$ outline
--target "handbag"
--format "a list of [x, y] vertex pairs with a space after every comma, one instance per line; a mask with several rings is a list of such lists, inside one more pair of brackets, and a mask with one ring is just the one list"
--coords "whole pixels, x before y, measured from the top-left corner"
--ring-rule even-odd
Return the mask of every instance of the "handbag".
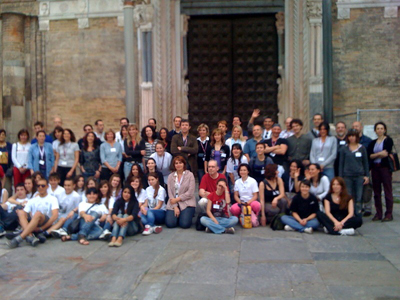
[[[78, 218], [71, 222], [67, 228], [67, 231], [69, 235], [78, 233], [80, 229], [80, 222], [81, 218]], [[95, 203], [87, 209], [85, 213], [87, 213], [93, 206], [97, 204], [98, 203]]]
[[248, 229], [252, 228], [252, 221], [251, 216], [252, 210], [250, 205], [240, 205], [241, 207], [240, 222], [243, 228]]
[[397, 151], [394, 145], [393, 144], [394, 152], [393, 150], [391, 154], [389, 154], [389, 166], [390, 172], [395, 172], [399, 171], [400, 167], [399, 157], [398, 156]]

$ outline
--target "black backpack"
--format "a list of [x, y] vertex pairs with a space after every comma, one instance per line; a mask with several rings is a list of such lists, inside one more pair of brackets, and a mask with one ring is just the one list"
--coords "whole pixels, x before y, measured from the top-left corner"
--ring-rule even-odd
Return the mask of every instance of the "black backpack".
[[283, 230], [285, 225], [282, 223], [281, 218], [281, 217], [285, 215], [285, 213], [282, 213], [275, 215], [272, 220], [270, 224], [271, 229], [275, 231], [276, 230]]
[[208, 215], [205, 213], [199, 213], [196, 220], [196, 230], [199, 231], [205, 231], [206, 227], [202, 225], [200, 221], [201, 217], [206, 216]]

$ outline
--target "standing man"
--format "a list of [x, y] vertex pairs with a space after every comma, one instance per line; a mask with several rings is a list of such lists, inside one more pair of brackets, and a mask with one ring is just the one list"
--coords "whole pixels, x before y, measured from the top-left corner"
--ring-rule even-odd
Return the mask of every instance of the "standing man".
[[287, 144], [287, 140], [283, 138], [280, 138], [281, 129], [280, 125], [276, 123], [272, 128], [272, 134], [271, 138], [264, 141], [266, 145], [265, 152], [273, 161], [274, 163], [278, 165], [279, 177], [281, 177], [285, 171], [284, 167], [286, 164], [288, 168], [287, 157], [287, 151], [288, 147]]
[[346, 125], [344, 122], [340, 121], [336, 123], [336, 129], [337, 149], [337, 155], [335, 160], [334, 167], [335, 175], [338, 176], [339, 172], [340, 151], [345, 145], [346, 147], [346, 138], [347, 130]]
[[[128, 124], [130, 123], [128, 118], [124, 117], [120, 119], [120, 127], [118, 128], [122, 129], [120, 128], [125, 125], [126, 126], [130, 125]], [[121, 134], [119, 130], [117, 133], [116, 131], [116, 142], [120, 142], [121, 140]]]
[[253, 138], [249, 139], [246, 143], [243, 151], [248, 161], [249, 163], [252, 157], [253, 158], [257, 157], [256, 148], [256, 144], [262, 141], [262, 127], [259, 125], [254, 125], [253, 128], [252, 132], [253, 134]]
[[169, 140], [172, 140], [172, 137], [175, 135], [180, 133], [181, 129], [181, 124], [182, 118], [179, 116], [175, 116], [173, 122], [174, 120], [174, 129], [169, 132], [168, 134]]
[[316, 114], [314, 114], [313, 119], [314, 128], [307, 133], [308, 138], [313, 139], [319, 137], [319, 129], [318, 129], [320, 124], [324, 121], [322, 114], [318, 113]]
[[95, 129], [94, 133], [96, 134], [97, 138], [98, 138], [102, 141], [100, 142], [105, 142], [104, 122], [100, 119], [99, 119], [95, 121]]
[[218, 127], [222, 132], [223, 135], [225, 139], [225, 142], [229, 137], [227, 133], [228, 128], [228, 124], [227, 121], [223, 120], [222, 120], [217, 123]]
[[289, 162], [295, 159], [302, 161], [303, 165], [306, 166], [310, 163], [309, 158], [311, 147], [312, 140], [304, 134], [302, 134], [303, 122], [299, 119], [293, 119], [291, 123], [291, 127], [293, 131], [294, 135], [293, 135], [287, 139]]
[[264, 128], [263, 132], [262, 137], [264, 140], [270, 139], [272, 134], [272, 127], [274, 123], [272, 118], [268, 116], [264, 118], [263, 123]]
[[[233, 119], [232, 123], [233, 127], [232, 128], [235, 126], [239, 126], [241, 127], [242, 122], [240, 117], [238, 116], [234, 116]], [[242, 128], [242, 133], [246, 140], [248, 139], [248, 131], [247, 131]], [[232, 135], [232, 130], [230, 130], [226, 135], [227, 138], [230, 138]]]
[[173, 136], [171, 143], [171, 153], [173, 156], [182, 155], [190, 166], [190, 170], [194, 175], [197, 174], [197, 159], [198, 145], [196, 137], [189, 134], [190, 126], [189, 120], [183, 119], [181, 122], [181, 132]]
[[367, 150], [369, 145], [372, 141], [373, 140], [369, 137], [365, 135], [363, 135], [363, 126], [361, 122], [357, 121], [354, 121], [352, 125], [352, 129], [354, 129], [358, 131], [359, 132], [360, 140], [360, 144], [362, 144]]
[[285, 125], [286, 129], [280, 132], [280, 138], [282, 138], [286, 139], [293, 135], [293, 131], [291, 129], [290, 124], [293, 119], [292, 117], [288, 117], [285, 121]]
[[[55, 116], [57, 117], [54, 117], [53, 121], [54, 125], [54, 128], [58, 127], [62, 127], [62, 120], [59, 116]], [[49, 135], [52, 137], [53, 141], [57, 139], [55, 135], [55, 128], [52, 133]]]
[[[43, 122], [39, 121], [38, 121], [34, 123], [34, 129], [35, 133], [39, 132], [40, 131], [44, 131], [44, 126]], [[53, 140], [51, 136], [46, 134], [45, 135], [45, 142], [52, 144]], [[32, 139], [31, 144], [37, 143], [37, 141], [36, 137]]]

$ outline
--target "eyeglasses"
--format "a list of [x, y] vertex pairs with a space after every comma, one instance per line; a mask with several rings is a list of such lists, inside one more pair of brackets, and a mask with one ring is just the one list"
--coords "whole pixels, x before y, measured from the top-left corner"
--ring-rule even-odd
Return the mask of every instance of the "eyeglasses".
[[41, 184], [43, 185], [37, 185], [37, 187], [45, 188], [47, 186], [45, 185]]

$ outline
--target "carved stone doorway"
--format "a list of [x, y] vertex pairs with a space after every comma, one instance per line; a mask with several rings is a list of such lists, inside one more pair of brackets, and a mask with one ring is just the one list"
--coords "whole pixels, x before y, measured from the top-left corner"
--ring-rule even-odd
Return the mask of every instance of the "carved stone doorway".
[[278, 88], [277, 84], [278, 72], [278, 39], [275, 24], [275, 15], [271, 14], [261, 15], [232, 15], [228, 16], [196, 17], [192, 16], [189, 22], [188, 41], [189, 117], [192, 122], [192, 129], [196, 128], [200, 123], [205, 122], [212, 129], [216, 127], [218, 121], [225, 120], [231, 125], [233, 115], [239, 115], [245, 122], [250, 118], [253, 108], [259, 108], [263, 115], [268, 115], [276, 117], [278, 111], [277, 100]]

